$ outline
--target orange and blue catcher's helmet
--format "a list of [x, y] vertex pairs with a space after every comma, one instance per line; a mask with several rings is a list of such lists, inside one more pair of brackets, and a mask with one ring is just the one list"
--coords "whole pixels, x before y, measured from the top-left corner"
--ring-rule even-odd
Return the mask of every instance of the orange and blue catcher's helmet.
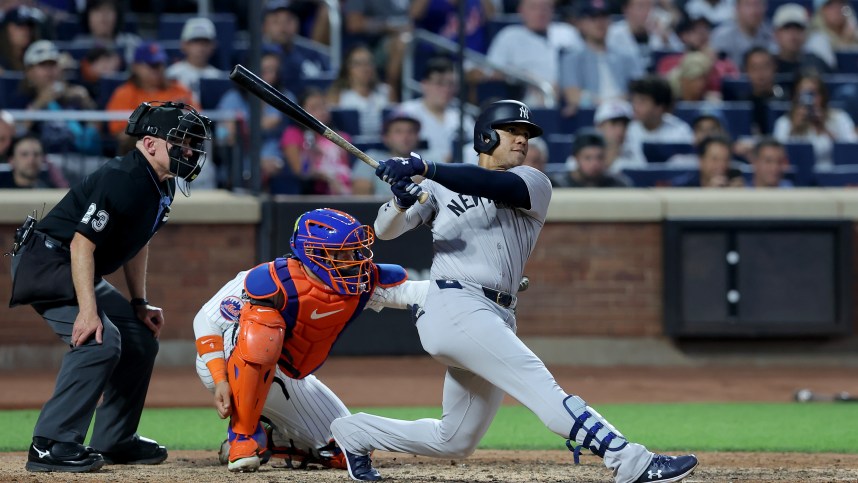
[[371, 248], [374, 241], [374, 232], [370, 226], [360, 224], [358, 220], [345, 212], [328, 208], [323, 208], [310, 211], [301, 215], [296, 222], [290, 244], [294, 255], [313, 273], [336, 292], [345, 295], [357, 295], [370, 289], [372, 253]]

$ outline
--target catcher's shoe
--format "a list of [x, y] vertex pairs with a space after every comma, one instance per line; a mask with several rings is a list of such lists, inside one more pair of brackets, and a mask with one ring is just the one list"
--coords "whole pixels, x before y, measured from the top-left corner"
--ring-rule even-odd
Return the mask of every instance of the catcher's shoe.
[[267, 435], [264, 428], [261, 423], [258, 425], [254, 434], [249, 436], [248, 435], [233, 433], [231, 426], [228, 431], [228, 443], [229, 447], [228, 454], [228, 470], [232, 472], [253, 472], [257, 471], [261, 463], [260, 456], [267, 450]]
[[47, 438], [34, 437], [28, 452], [28, 459], [25, 467], [27, 471], [34, 472], [91, 472], [96, 471], [103, 467], [105, 462], [101, 454], [96, 452], [90, 447], [75, 443], [54, 441]]
[[658, 482], [663, 483], [678, 482], [690, 475], [698, 465], [698, 461], [695, 455], [673, 456], [654, 454], [653, 458], [649, 465], [634, 483], [651, 483]]
[[370, 455], [357, 455], [341, 447], [342, 451], [345, 456], [348, 471], [351, 478], [356, 481], [378, 481], [383, 479], [380, 474], [372, 465]]
[[135, 434], [132, 440], [108, 451], [101, 451], [106, 464], [156, 465], [161, 463], [166, 460], [168, 456], [168, 452], [165, 446], [159, 444], [155, 441]]

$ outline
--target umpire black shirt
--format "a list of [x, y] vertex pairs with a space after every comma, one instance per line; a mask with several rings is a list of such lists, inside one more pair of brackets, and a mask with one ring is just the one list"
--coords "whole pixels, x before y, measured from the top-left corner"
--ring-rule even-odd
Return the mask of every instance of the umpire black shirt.
[[144, 156], [136, 148], [122, 157], [114, 158], [94, 172], [83, 179], [81, 183], [71, 188], [64, 198], [35, 226], [37, 230], [62, 242], [68, 247], [75, 233], [80, 233], [94, 243], [95, 274], [96, 278], [112, 273], [134, 257], [145, 246], [155, 233], [167, 220], [175, 184], [173, 180], [159, 182], [156, 173]]

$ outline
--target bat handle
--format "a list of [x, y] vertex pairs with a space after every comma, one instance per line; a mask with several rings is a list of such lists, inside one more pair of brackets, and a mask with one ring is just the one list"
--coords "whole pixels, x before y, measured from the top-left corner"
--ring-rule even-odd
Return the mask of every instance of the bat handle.
[[418, 186], [419, 191], [420, 190], [418, 195], [417, 196], [419, 203], [423, 204], [424, 203], [428, 200], [429, 195], [428, 193], [424, 191]]
[[[355, 148], [354, 151], [349, 150], [361, 160], [369, 165], [374, 168], [377, 168], [379, 164], [376, 160], [359, 150], [360, 149]], [[417, 196], [419, 204], [424, 204], [428, 200], [429, 194], [421, 189], [420, 186], [415, 184], [416, 183], [412, 183], [408, 186], [408, 190], [411, 191], [412, 187], [416, 187], [417, 191]]]

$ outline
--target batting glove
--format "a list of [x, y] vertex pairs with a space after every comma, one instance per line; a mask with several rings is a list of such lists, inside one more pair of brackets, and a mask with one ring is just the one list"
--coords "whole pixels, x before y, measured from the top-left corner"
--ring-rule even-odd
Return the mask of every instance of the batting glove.
[[418, 201], [418, 196], [420, 192], [420, 188], [409, 179], [407, 178], [397, 181], [391, 185], [391, 190], [394, 196], [394, 202], [399, 209], [403, 211], [406, 210]]
[[421, 158], [419, 154], [412, 152], [409, 158], [400, 157], [391, 158], [380, 163], [375, 172], [377, 177], [391, 185], [402, 179], [410, 178], [415, 175], [424, 175], [427, 170], [427, 163]]

